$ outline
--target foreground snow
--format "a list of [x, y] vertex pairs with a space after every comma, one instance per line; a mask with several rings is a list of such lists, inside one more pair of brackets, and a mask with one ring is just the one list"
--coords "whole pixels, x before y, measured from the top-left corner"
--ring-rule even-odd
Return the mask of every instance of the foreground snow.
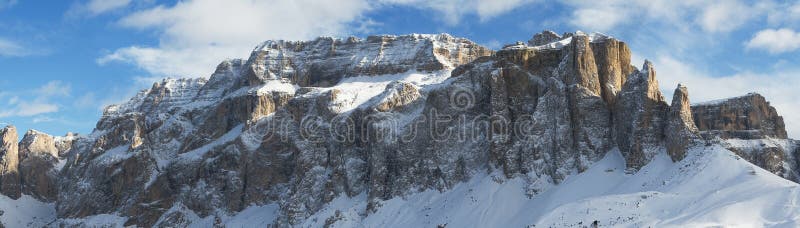
[[[365, 217], [366, 199], [364, 194], [353, 198], [339, 197], [322, 210], [306, 220], [302, 227], [321, 227], [327, 223], [339, 227], [432, 227], [445, 224], [449, 227], [493, 227], [502, 225], [506, 227], [583, 227], [596, 221], [600, 226], [646, 227], [707, 227], [711, 226], [738, 227], [800, 227], [800, 186], [750, 164], [722, 147], [715, 146], [693, 149], [683, 161], [674, 164], [665, 154], [661, 154], [636, 174], [624, 173], [624, 161], [618, 151], [613, 151], [587, 171], [572, 177], [542, 193], [530, 198], [524, 192], [525, 181], [520, 178], [506, 179], [499, 174], [477, 174], [471, 180], [445, 192], [430, 190], [382, 202], [382, 206], [375, 212]], [[55, 218], [54, 204], [40, 203], [27, 195], [16, 201], [0, 195], [0, 207], [4, 212], [0, 217], [5, 227], [38, 227], [50, 224]], [[221, 218], [221, 222], [230, 226], [243, 227], [270, 224], [277, 216], [277, 205], [252, 206], [238, 214]], [[85, 225], [121, 226], [126, 219], [110, 215], [104, 215], [82, 220], [61, 220], [61, 222]], [[214, 224], [214, 217], [201, 218], [191, 213], [192, 226], [201, 227]], [[170, 210], [187, 210], [179, 205]]]
[[344, 227], [428, 227], [447, 224], [447, 227], [524, 227], [532, 225], [539, 227], [582, 227], [597, 221], [600, 226], [655, 227], [673, 226], [686, 227], [707, 227], [711, 226], [740, 227], [800, 227], [800, 198], [798, 185], [774, 175], [739, 158], [731, 152], [720, 147], [694, 149], [685, 160], [675, 164], [664, 154], [659, 155], [655, 160], [635, 174], [624, 174], [624, 161], [619, 153], [614, 151], [585, 172], [569, 178], [561, 184], [532, 198], [525, 197], [523, 179], [504, 180], [496, 175], [478, 175], [470, 181], [446, 192], [428, 191], [384, 202], [382, 207], [375, 213], [360, 220], [364, 207], [363, 198], [351, 199], [341, 198], [334, 201], [329, 207], [310, 218], [304, 226], [316, 227], [324, 224], [331, 216], [340, 218], [336, 225]]
[[21, 198], [14, 200], [4, 195], [0, 195], [0, 211], [3, 211], [0, 215], [0, 220], [5, 227], [42, 227], [55, 220], [56, 216], [55, 208], [55, 204], [43, 203], [38, 201], [34, 198], [30, 196], [24, 195]]

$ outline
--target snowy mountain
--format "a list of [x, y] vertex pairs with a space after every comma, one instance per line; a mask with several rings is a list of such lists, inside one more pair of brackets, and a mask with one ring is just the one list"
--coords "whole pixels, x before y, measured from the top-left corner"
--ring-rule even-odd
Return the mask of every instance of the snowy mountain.
[[630, 64], [630, 51], [625, 43], [605, 34], [567, 33], [561, 35], [546, 31], [524, 42], [493, 51], [468, 40], [447, 35], [376, 36], [341, 39], [324, 37], [311, 41], [268, 41], [256, 46], [248, 60], [224, 60], [209, 78], [161, 80], [123, 104], [108, 106], [91, 135], [56, 137], [30, 130], [19, 143], [15, 127], [3, 128], [0, 152], [0, 222], [9, 227], [35, 226], [258, 227], [480, 227], [507, 226], [516, 227], [659, 226], [762, 226], [795, 227], [800, 224], [798, 173], [800, 142], [787, 138], [782, 119], [762, 96], [755, 94], [691, 106], [687, 89], [679, 85], [670, 104], [660, 93], [654, 65], [646, 61], [640, 70]]

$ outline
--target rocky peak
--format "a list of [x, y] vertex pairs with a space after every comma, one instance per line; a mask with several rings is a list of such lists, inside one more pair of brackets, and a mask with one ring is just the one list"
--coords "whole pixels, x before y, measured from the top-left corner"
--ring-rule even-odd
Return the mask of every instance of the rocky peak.
[[[577, 159], [590, 161], [602, 156], [605, 150], [618, 146], [628, 161], [629, 168], [636, 170], [649, 161], [663, 143], [663, 129], [668, 105], [659, 90], [652, 62], [646, 61], [641, 71], [630, 65], [630, 51], [625, 43], [604, 34], [576, 32], [561, 36], [559, 40], [543, 43], [531, 42], [531, 45], [511, 45], [496, 53], [498, 59], [509, 62], [533, 75], [545, 78], [555, 77], [557, 82], [566, 85], [566, 90], [558, 94], [566, 94], [564, 112], [569, 114], [571, 147], [581, 155]], [[540, 95], [545, 91], [557, 89], [528, 89]], [[537, 37], [557, 37], [552, 33], [544, 32]], [[617, 103], [619, 99], [625, 100], [622, 104]], [[535, 106], [541, 100], [532, 102]], [[523, 82], [510, 82], [514, 84]]]
[[688, 91], [686, 87], [679, 84], [674, 93], [672, 102], [667, 115], [667, 122], [665, 130], [665, 141], [668, 153], [673, 160], [676, 161], [682, 160], [686, 153], [689, 147], [699, 140], [698, 130], [694, 123], [690, 106]]
[[622, 155], [626, 158], [628, 169], [637, 170], [648, 163], [659, 150], [664, 138], [664, 125], [668, 106], [659, 89], [655, 70], [651, 62], [646, 60], [641, 70], [629, 75], [622, 89], [617, 96], [617, 100], [614, 111], [615, 133], [616, 142]]
[[318, 86], [325, 87], [334, 85], [345, 77], [394, 74], [412, 71], [427, 72], [443, 70], [467, 63], [479, 57], [491, 55], [492, 51], [466, 39], [453, 37], [447, 34], [431, 35], [410, 34], [412, 35], [395, 36], [391, 35], [371, 36], [364, 40], [355, 38], [344, 39], [322, 37], [312, 41], [267, 41], [256, 47], [248, 60], [243, 73], [244, 79], [239, 84], [243, 86], [261, 85], [265, 80], [287, 79], [301, 86]]
[[783, 119], [764, 97], [757, 93], [750, 93], [743, 96], [700, 103], [691, 106], [695, 123], [699, 129], [706, 135], [715, 135], [724, 138], [756, 139], [768, 137], [782, 139], [786, 139], [787, 135]]
[[169, 109], [180, 107], [192, 102], [202, 87], [206, 84], [207, 80], [203, 78], [166, 78], [154, 83], [150, 89], [140, 91], [140, 92], [128, 101], [122, 104], [116, 105], [111, 105], [105, 108], [104, 112], [104, 116], [115, 116], [122, 115], [126, 113], [161, 113], [169, 111]]
[[15, 127], [9, 125], [0, 130], [0, 193], [14, 199], [18, 199], [21, 195], [20, 191], [19, 174], [18, 165], [19, 167], [18, 144], [18, 135]]
[[547, 30], [540, 33], [536, 34], [527, 42], [529, 46], [539, 46], [555, 42], [562, 39], [562, 37], [556, 33], [552, 31]]
[[237, 59], [228, 59], [219, 64], [218, 65], [214, 73], [210, 76], [208, 81], [200, 91], [196, 100], [201, 101], [212, 101], [221, 97], [226, 93], [236, 89], [233, 85], [239, 80], [240, 74], [243, 70], [247, 60]]
[[601, 86], [593, 51], [590, 45], [591, 38], [582, 34], [571, 38], [571, 41], [566, 50], [570, 54], [567, 54], [569, 58], [566, 63], [569, 71], [564, 74], [565, 78], [563, 80], [569, 85], [577, 85], [587, 89], [590, 92], [596, 95], [600, 95], [601, 91], [600, 90]]
[[19, 155], [22, 160], [30, 156], [46, 156], [48, 155], [58, 159], [59, 156], [59, 151], [56, 147], [55, 141], [53, 137], [47, 134], [33, 130], [28, 130], [19, 144]]
[[30, 195], [47, 202], [55, 201], [58, 190], [57, 184], [58, 178], [57, 174], [58, 170], [59, 154], [67, 153], [59, 150], [59, 143], [63, 149], [66, 140], [71, 140], [68, 138], [56, 138], [47, 134], [33, 130], [28, 130], [19, 145], [19, 151], [20, 161], [19, 165], [20, 181], [21, 190], [23, 194]]
[[[565, 56], [569, 56], [569, 69], [573, 71], [565, 75], [570, 78], [563, 79], [572, 84], [579, 84], [593, 93], [601, 96], [609, 108], [613, 107], [617, 94], [625, 82], [627, 77], [634, 72], [635, 68], [631, 65], [630, 58], [631, 53], [626, 43], [601, 33], [585, 33], [581, 32], [565, 33], [562, 37], [548, 30], [538, 34], [526, 45], [513, 45], [505, 47], [497, 55], [521, 64], [527, 68], [534, 66], [551, 66], [560, 62]], [[546, 69], [531, 69], [538, 72]]]
[[76, 133], [69, 132], [64, 135], [65, 136], [55, 137], [55, 145], [58, 151], [59, 151], [59, 155], [56, 157], [62, 158], [66, 156], [67, 154], [71, 149], [73, 144], [80, 136]]
[[601, 84], [601, 93], [603, 98], [610, 107], [613, 107], [616, 101], [617, 94], [622, 88], [626, 81], [628, 75], [631, 75], [635, 69], [631, 64], [631, 52], [626, 43], [613, 38], [606, 37], [591, 43], [599, 77]]

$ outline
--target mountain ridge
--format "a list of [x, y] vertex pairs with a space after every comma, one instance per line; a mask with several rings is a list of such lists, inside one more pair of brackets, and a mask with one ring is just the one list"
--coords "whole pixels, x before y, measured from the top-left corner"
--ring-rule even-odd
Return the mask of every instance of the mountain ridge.
[[[762, 96], [754, 102], [726, 106], [718, 112], [703, 112], [690, 103], [687, 89], [679, 84], [670, 105], [658, 89], [655, 67], [647, 60], [640, 70], [630, 64], [630, 51], [625, 43], [603, 34], [569, 33], [562, 35], [547, 31], [536, 35], [526, 44], [511, 45], [495, 52], [467, 40], [446, 35], [369, 36], [366, 40], [321, 38], [310, 41], [267, 41], [256, 47], [249, 58], [223, 61], [209, 79], [164, 79], [125, 103], [108, 107], [90, 135], [44, 140], [50, 155], [20, 173], [46, 173], [28, 178], [50, 183], [27, 187], [44, 193], [34, 193], [17, 183], [9, 183], [10, 192], [0, 191], [12, 198], [22, 196], [16, 190], [46, 202], [54, 202], [57, 219], [52, 224], [92, 225], [80, 219], [112, 214], [126, 225], [149, 226], [190, 226], [195, 218], [216, 218], [215, 225], [223, 225], [221, 219], [253, 208], [274, 205], [274, 226], [304, 225], [337, 198], [363, 196], [363, 211], [355, 217], [330, 215], [331, 225], [344, 218], [365, 218], [382, 210], [382, 206], [393, 199], [428, 190], [445, 192], [485, 172], [520, 181], [525, 197], [533, 198], [590, 169], [614, 151], [624, 160], [625, 175], [634, 175], [661, 155], [676, 163], [707, 146], [721, 145], [739, 156], [787, 179], [796, 178], [800, 145], [778, 133], [784, 124]], [[36, 147], [4, 139], [3, 155], [10, 177], [3, 176], [0, 181], [15, 180], [14, 153]], [[745, 112], [764, 124], [709, 125], [704, 123]], [[734, 137], [726, 132], [755, 132], [751, 138]]]

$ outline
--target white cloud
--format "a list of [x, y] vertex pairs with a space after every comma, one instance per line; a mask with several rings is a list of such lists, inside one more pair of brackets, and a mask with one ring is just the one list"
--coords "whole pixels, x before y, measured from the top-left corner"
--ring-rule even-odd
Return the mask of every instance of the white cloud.
[[98, 103], [97, 99], [94, 93], [93, 92], [89, 92], [74, 100], [73, 104], [75, 107], [82, 108], [88, 108], [95, 107], [99, 109], [101, 108]]
[[742, 72], [731, 75], [721, 76], [716, 76], [695, 67], [690, 64], [669, 56], [660, 56], [653, 61], [655, 65], [661, 89], [669, 101], [673, 92], [678, 83], [682, 83], [688, 87], [691, 101], [694, 103], [743, 95], [750, 92], [756, 92], [762, 95], [777, 109], [779, 114], [783, 117], [790, 137], [795, 138], [800, 137], [800, 112], [800, 93], [796, 88], [800, 81], [800, 68], [786, 69], [772, 73], [764, 73]]
[[491, 18], [502, 14], [522, 5], [527, 4], [534, 2], [533, 0], [478, 0], [477, 3], [476, 11], [481, 20], [487, 20]]
[[601, 6], [589, 8], [582, 8], [576, 9], [573, 13], [573, 18], [571, 19], [571, 23], [583, 29], [587, 29], [591, 31], [607, 31], [612, 29], [627, 19], [629, 13], [625, 10], [608, 5], [604, 6]]
[[28, 55], [29, 52], [23, 47], [17, 43], [6, 39], [0, 38], [0, 56], [6, 56], [10, 57], [23, 56]]
[[18, 96], [14, 96], [12, 97], [8, 100], [8, 104], [11, 105], [17, 104], [19, 102], [19, 98]]
[[800, 20], [800, 1], [798, 2], [797, 2], [793, 5], [790, 7], [788, 11], [790, 15], [790, 19], [795, 20]]
[[57, 112], [59, 109], [57, 105], [48, 103], [30, 103], [24, 102], [26, 103], [20, 103], [17, 107], [17, 109], [14, 115], [26, 117], [28, 116], [32, 116], [45, 113]]
[[5, 110], [5, 111], [0, 112], [0, 118], [17, 116], [22, 117], [27, 117], [45, 113], [57, 112], [59, 109], [57, 105], [49, 103], [39, 103], [35, 101], [33, 103], [25, 102], [21, 102], [15, 106]]
[[229, 1], [203, 0], [180, 1], [172, 6], [162, 5], [139, 11], [122, 18], [119, 22], [121, 26], [143, 30], [152, 30], [157, 32], [160, 41], [158, 47], [133, 46], [119, 49], [97, 60], [102, 64], [112, 61], [122, 61], [132, 63], [154, 75], [163, 76], [195, 77], [208, 76], [222, 59], [246, 57], [256, 44], [269, 39], [308, 39], [322, 35], [340, 35], [346, 32], [349, 25], [356, 22], [370, 6], [365, 0], [326, 1], [322, 0], [273, 1], [235, 0]]
[[131, 0], [90, 0], [86, 5], [86, 9], [92, 14], [99, 14], [103, 13], [122, 8], [128, 6], [131, 2]]
[[800, 1], [790, 2], [792, 1], [778, 2], [769, 1], [765, 1], [755, 5], [763, 12], [767, 12], [767, 22], [770, 27], [777, 27], [789, 25], [798, 25], [800, 22]]
[[361, 15], [372, 9], [389, 5], [400, 5], [433, 10], [444, 15], [443, 19], [450, 24], [456, 24], [464, 15], [471, 14], [476, 15], [483, 21], [512, 10], [518, 6], [532, 2], [535, 0], [501, 0], [497, 1], [471, 0], [450, 1], [444, 0], [346, 0], [336, 1], [314, 0], [285, 1], [281, 0], [265, 1], [241, 0], [224, 1], [206, 0], [179, 1], [174, 5], [160, 5], [136, 12], [122, 18], [118, 24], [125, 27], [148, 31], [155, 31], [159, 36], [159, 44], [155, 46], [143, 46], [137, 45], [118, 49], [109, 54], [97, 59], [97, 63], [124, 62], [133, 64], [155, 76], [186, 77], [204, 77], [209, 75], [220, 61], [227, 58], [245, 58], [256, 44], [269, 39], [303, 40], [325, 35], [343, 36], [348, 33], [368, 31], [370, 26], [376, 26], [375, 22]]
[[50, 81], [35, 90], [35, 93], [39, 96], [45, 97], [58, 96], [69, 96], [71, 89], [71, 85], [58, 80], [53, 80], [55, 81]]
[[36, 116], [38, 117], [34, 117], [32, 120], [33, 123], [39, 123], [52, 122], [56, 120], [50, 117], [44, 116]]
[[604, 1], [582, 0], [563, 0], [566, 5], [573, 8], [572, 16], [568, 19], [569, 23], [582, 29], [587, 29], [603, 31], [609, 31], [624, 25], [670, 25], [684, 30], [688, 27], [697, 27], [707, 32], [729, 32], [740, 28], [746, 23], [756, 18], [760, 15], [767, 15], [768, 10], [777, 10], [774, 5], [759, 3], [747, 4], [738, 0], [698, 1], [650, 0], [614, 0]]
[[749, 49], [762, 49], [774, 54], [794, 51], [800, 48], [800, 33], [799, 33], [791, 29], [783, 28], [778, 30], [772, 29], [764, 29], [755, 34], [753, 38], [746, 43], [746, 47]]
[[457, 25], [465, 15], [477, 15], [481, 21], [485, 21], [494, 17], [512, 10], [522, 5], [531, 3], [537, 0], [379, 0], [380, 3], [391, 5], [400, 5], [436, 11], [442, 15], [441, 19], [446, 23], [450, 25]]
[[[24, 94], [27, 96], [12, 96], [8, 101], [6, 106], [0, 106], [0, 118], [9, 117], [29, 117], [41, 114], [51, 113], [59, 111], [59, 106], [53, 100], [70, 96], [71, 88], [69, 84], [57, 81], [50, 81], [36, 89], [22, 92], [16, 92], [19, 94]], [[32, 99], [23, 99], [29, 97]]]
[[728, 32], [739, 28], [748, 21], [752, 19], [758, 13], [756, 9], [746, 5], [738, 1], [722, 1], [712, 2], [711, 4], [703, 6], [702, 12], [697, 19], [699, 24], [705, 31], [714, 32]]

